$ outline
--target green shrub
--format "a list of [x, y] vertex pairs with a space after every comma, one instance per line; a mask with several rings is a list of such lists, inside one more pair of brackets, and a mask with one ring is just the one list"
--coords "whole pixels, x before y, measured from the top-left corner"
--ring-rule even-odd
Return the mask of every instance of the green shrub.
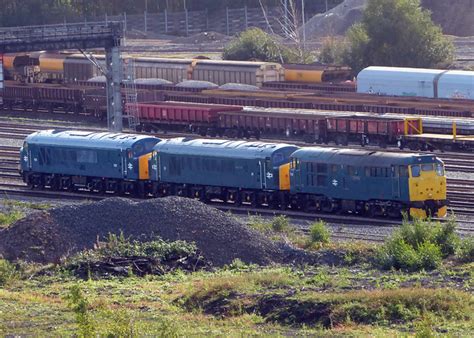
[[460, 241], [460, 243], [456, 251], [456, 256], [460, 261], [465, 262], [474, 262], [474, 236], [470, 236]]
[[412, 270], [411, 271], [422, 269], [433, 269], [439, 266], [443, 258], [453, 253], [459, 242], [459, 237], [455, 233], [456, 223], [453, 219], [442, 224], [438, 222], [434, 222], [430, 220], [423, 220], [415, 219], [412, 223], [405, 219], [400, 229], [395, 232], [378, 251], [376, 255], [376, 262], [383, 268], [388, 269], [392, 268]]
[[281, 215], [273, 218], [271, 225], [272, 229], [277, 232], [282, 232], [288, 229], [289, 227], [289, 222], [287, 218], [283, 215]]
[[457, 247], [459, 246], [460, 240], [459, 236], [455, 233], [455, 229], [457, 224], [454, 218], [450, 218], [451, 219], [441, 224], [439, 222], [434, 230], [433, 240], [436, 243], [440, 246], [440, 248], [444, 258], [455, 253]]
[[417, 255], [418, 253], [419, 262], [420, 266], [426, 269], [432, 269], [437, 268], [440, 264], [442, 260], [442, 254], [440, 246], [434, 243], [430, 242], [424, 242], [418, 246]]
[[276, 62], [296, 62], [296, 56], [290, 48], [286, 47], [272, 38], [271, 36], [259, 28], [251, 28], [241, 33], [224, 48], [223, 57], [224, 60], [238, 60], [243, 61], [254, 60]]
[[319, 243], [324, 244], [329, 243], [330, 239], [330, 233], [324, 221], [320, 221], [312, 224], [310, 228], [310, 243]]

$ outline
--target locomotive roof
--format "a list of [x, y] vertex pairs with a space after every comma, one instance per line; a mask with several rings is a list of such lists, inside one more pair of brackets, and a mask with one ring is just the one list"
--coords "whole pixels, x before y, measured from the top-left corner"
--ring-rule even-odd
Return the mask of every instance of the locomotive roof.
[[292, 149], [296, 150], [298, 147], [293, 145], [281, 143], [275, 143], [253, 142], [228, 140], [176, 138], [162, 141], [155, 145], [154, 150], [165, 153], [170, 153], [184, 155], [191, 155], [223, 157], [254, 158], [259, 158], [270, 157], [276, 151], [284, 149]]
[[144, 135], [127, 134], [123, 133], [99, 132], [81, 131], [69, 130], [65, 131], [59, 130], [43, 130], [30, 135], [24, 140], [30, 144], [57, 145], [71, 147], [122, 149], [131, 147], [139, 141], [146, 140], [154, 140], [158, 141], [161, 139]]
[[356, 166], [372, 166], [377, 167], [395, 165], [408, 165], [422, 163], [431, 163], [434, 161], [441, 161], [435, 157], [437, 156], [427, 154], [407, 153], [402, 153], [384, 152], [360, 150], [330, 148], [312, 147], [306, 147], [298, 150], [293, 153], [292, 156], [301, 160], [333, 164], [348, 164]]

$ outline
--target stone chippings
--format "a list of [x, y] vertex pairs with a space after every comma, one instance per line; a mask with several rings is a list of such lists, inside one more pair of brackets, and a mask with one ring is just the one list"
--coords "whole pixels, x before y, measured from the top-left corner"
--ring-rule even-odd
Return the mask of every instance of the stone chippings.
[[285, 244], [273, 242], [254, 230], [249, 228], [232, 216], [195, 200], [173, 197], [135, 202], [128, 199], [113, 197], [99, 202], [65, 206], [32, 214], [17, 222], [7, 229], [0, 231], [0, 255], [11, 260], [20, 259], [44, 263], [51, 262], [59, 262], [61, 258], [68, 256], [84, 249], [91, 249], [98, 240], [103, 240], [111, 233], [118, 234], [122, 231], [126, 237], [144, 240], [159, 236], [166, 240], [183, 240], [196, 243], [206, 259], [216, 266], [227, 264], [238, 258], [245, 262], [263, 265], [274, 263], [284, 263], [296, 261], [306, 261], [307, 254], [300, 250], [294, 249]]

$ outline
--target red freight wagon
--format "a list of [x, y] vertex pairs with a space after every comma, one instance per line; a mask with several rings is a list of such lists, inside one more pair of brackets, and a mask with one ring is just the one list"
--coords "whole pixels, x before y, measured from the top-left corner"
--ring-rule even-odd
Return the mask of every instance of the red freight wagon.
[[[230, 111], [240, 111], [244, 107], [234, 106], [220, 105], [172, 102], [157, 102], [153, 103], [137, 103], [138, 117], [145, 130], [152, 129], [161, 125], [172, 125], [188, 127], [200, 127], [199, 133], [203, 134], [209, 130], [215, 130], [219, 112]], [[127, 108], [131, 105], [128, 103]]]
[[422, 133], [421, 123], [421, 119], [414, 118], [373, 117], [361, 115], [352, 115], [354, 116], [332, 117], [328, 117], [327, 124], [328, 139], [337, 143], [346, 144], [350, 141], [359, 141], [363, 144], [376, 144], [384, 146], [388, 143], [394, 143], [404, 135], [417, 134]]
[[289, 137], [299, 136], [303, 138], [310, 137], [311, 141], [324, 140], [326, 133], [326, 114], [316, 114], [311, 112], [280, 110], [272, 109], [258, 108], [256, 109], [247, 109], [243, 111], [227, 111], [219, 113], [218, 126], [220, 130], [224, 130], [226, 135], [231, 136], [243, 136], [278, 135], [285, 135]]

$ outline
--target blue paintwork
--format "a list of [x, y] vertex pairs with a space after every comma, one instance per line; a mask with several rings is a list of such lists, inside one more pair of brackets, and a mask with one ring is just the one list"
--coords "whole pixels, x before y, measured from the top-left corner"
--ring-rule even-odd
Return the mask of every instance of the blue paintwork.
[[171, 183], [192, 184], [250, 189], [256, 189], [279, 190], [279, 166], [288, 162], [290, 156], [298, 147], [286, 144], [275, 144], [256, 142], [199, 139], [195, 140], [180, 138], [162, 141], [154, 147], [154, 154], [150, 162], [151, 166], [150, 171], [152, 180]]
[[152, 148], [160, 139], [148, 136], [118, 133], [77, 131], [67, 131], [47, 130], [34, 133], [27, 137], [20, 151], [20, 163], [22, 172], [33, 172], [51, 174], [57, 174], [124, 179], [138, 179], [139, 171], [138, 157], [150, 152]]
[[[322, 194], [329, 198], [358, 200], [365, 201], [376, 199], [383, 200], [394, 200], [408, 202], [409, 198], [408, 176], [400, 176], [396, 174], [400, 167], [414, 164], [429, 163], [439, 163], [439, 159], [431, 155], [403, 153], [392, 153], [310, 147], [300, 149], [293, 154], [292, 158], [298, 161], [297, 167], [290, 170], [291, 193], [298, 193]], [[371, 168], [379, 168], [380, 176], [373, 177], [370, 173]], [[317, 164], [323, 164], [319, 169]]]

